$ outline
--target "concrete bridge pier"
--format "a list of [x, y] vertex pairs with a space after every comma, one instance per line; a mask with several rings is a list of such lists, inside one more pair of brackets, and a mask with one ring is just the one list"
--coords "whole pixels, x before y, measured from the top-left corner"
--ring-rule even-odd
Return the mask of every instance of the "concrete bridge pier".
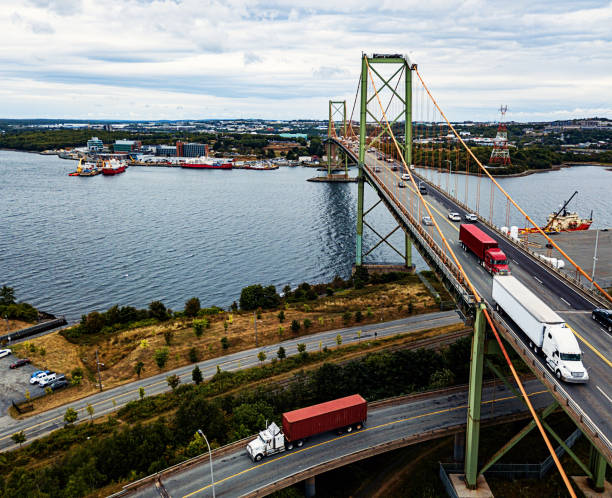
[[311, 476], [313, 477], [308, 478], [304, 481], [305, 489], [305, 497], [308, 498], [314, 498], [316, 495], [315, 480], [315, 476]]

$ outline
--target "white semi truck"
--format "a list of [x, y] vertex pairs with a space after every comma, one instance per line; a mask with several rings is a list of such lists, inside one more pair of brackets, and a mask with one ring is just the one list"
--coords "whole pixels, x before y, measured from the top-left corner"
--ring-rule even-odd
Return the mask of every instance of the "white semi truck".
[[501, 276], [495, 275], [493, 279], [492, 296], [496, 309], [501, 310], [522, 330], [527, 337], [529, 345], [537, 354], [541, 354], [545, 359], [546, 364], [555, 374], [558, 379], [575, 383], [583, 383], [588, 381], [588, 373], [582, 362], [582, 353], [574, 335], [563, 319], [518, 280], [511, 275]]

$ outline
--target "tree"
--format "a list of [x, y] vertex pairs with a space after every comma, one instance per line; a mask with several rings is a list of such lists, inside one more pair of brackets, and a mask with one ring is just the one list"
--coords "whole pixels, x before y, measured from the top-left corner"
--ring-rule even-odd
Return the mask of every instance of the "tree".
[[23, 430], [21, 431], [16, 433], [11, 436], [11, 439], [16, 443], [14, 444], [19, 444], [20, 448], [22, 446], [23, 442], [25, 442], [27, 438]]
[[229, 342], [228, 338], [224, 336], [225, 337], [222, 337], [220, 341], [223, 349], [226, 350], [228, 349], [230, 345]]
[[310, 319], [306, 318], [303, 322], [304, 328], [307, 330], [311, 327], [312, 323]]
[[201, 308], [200, 301], [198, 297], [194, 297], [185, 302], [185, 306], [184, 313], [186, 316], [192, 317], [196, 317]]
[[77, 411], [72, 408], [68, 407], [70, 408], [67, 408], [65, 413], [64, 418], [65, 425], [71, 425], [78, 419], [78, 415]]
[[345, 324], [347, 324], [351, 321], [352, 315], [352, 313], [348, 310], [343, 313], [343, 320]]
[[172, 375], [167, 377], [166, 380], [169, 386], [169, 388], [170, 386], [173, 392], [177, 388], [181, 381], [179, 376], [175, 374]]
[[90, 404], [88, 404], [86, 408], [87, 411], [89, 415], [92, 422], [93, 422], [94, 407]]
[[297, 319], [293, 319], [291, 325], [291, 330], [295, 333], [297, 333], [298, 332], [300, 328], [300, 324], [298, 320]]
[[168, 348], [160, 348], [155, 351], [154, 355], [154, 359], [159, 368], [162, 369], [165, 365], [167, 362], [169, 356], [169, 352]]
[[306, 344], [304, 343], [298, 343], [297, 345], [297, 349], [301, 356], [303, 358], [307, 356], [306, 348]]
[[203, 376], [201, 371], [198, 365], [196, 365], [194, 369], [192, 371], [192, 378], [193, 382], [197, 385], [201, 384], [203, 381]]
[[362, 334], [362, 330], [358, 330], [357, 333], [358, 342], [360, 342], [360, 339]]
[[195, 347], [191, 347], [189, 351], [189, 358], [190, 362], [194, 363], [198, 361], [199, 361], [199, 355], [197, 350]]
[[134, 368], [136, 374], [139, 379], [142, 372], [144, 369], [144, 364], [142, 361], [138, 361]]
[[96, 311], [90, 313], [83, 318], [81, 322], [81, 326], [87, 334], [96, 334], [100, 332], [106, 323], [106, 318], [100, 313]]
[[164, 304], [160, 301], [154, 301], [149, 304], [149, 316], [156, 319], [160, 321], [165, 321], [168, 317], [168, 313]]
[[171, 330], [165, 330], [163, 334], [164, 336], [165, 341], [168, 346], [171, 344], [173, 338], [174, 332]]
[[15, 300], [14, 289], [5, 285], [0, 289], [0, 306], [7, 306], [15, 304]]
[[355, 314], [355, 321], [357, 322], [361, 322], [363, 319], [363, 315], [361, 311], [359, 309]]
[[284, 347], [282, 346], [280, 346], [277, 352], [277, 355], [278, 359], [282, 361], [282, 360], [286, 358], [286, 351]]
[[266, 359], [266, 354], [264, 351], [260, 351], [257, 356], [259, 361], [260, 361], [262, 365], [263, 367], [263, 363]]
[[145, 389], [143, 387], [139, 387], [139, 395], [141, 402], [144, 399], [145, 395]]
[[277, 315], [278, 318], [280, 323], [284, 322], [285, 318], [285, 315], [284, 310], [281, 310]]
[[342, 343], [342, 338], [341, 334], [338, 334], [336, 337], [336, 342], [339, 347]]
[[240, 308], [244, 310], [254, 310], [258, 308], [268, 309], [277, 307], [281, 302], [280, 297], [276, 292], [275, 286], [271, 285], [264, 288], [259, 284], [248, 286], [242, 289], [240, 299]]

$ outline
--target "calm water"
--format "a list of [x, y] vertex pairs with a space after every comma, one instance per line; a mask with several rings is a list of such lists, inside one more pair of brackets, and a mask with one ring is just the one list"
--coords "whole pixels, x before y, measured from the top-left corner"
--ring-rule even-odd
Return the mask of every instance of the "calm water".
[[[356, 196], [356, 184], [315, 184], [304, 180], [320, 173], [307, 168], [284, 168], [274, 171], [194, 171], [178, 169], [133, 167], [117, 177], [68, 177], [76, 163], [52, 156], [0, 151], [0, 274], [0, 284], [15, 287], [18, 300], [25, 300], [46, 311], [65, 315], [70, 320], [78, 319], [83, 312], [106, 309], [116, 303], [144, 307], [157, 298], [174, 309], [182, 309], [187, 298], [198, 295], [203, 305], [227, 306], [239, 298], [240, 288], [254, 283], [295, 286], [304, 281], [317, 282], [329, 281], [337, 274], [347, 279], [354, 259]], [[393, 219], [380, 205], [371, 214], [374, 225], [385, 234], [393, 228]], [[380, 247], [370, 257], [377, 261], [398, 261], [399, 257], [390, 249]], [[370, 191], [366, 205], [374, 204], [376, 198]], [[402, 236], [398, 232], [393, 240], [401, 248]], [[373, 245], [376, 241], [371, 237], [365, 241]], [[426, 267], [419, 258], [419, 268]]]
[[[15, 287], [18, 299], [28, 301], [41, 309], [75, 320], [92, 309], [103, 310], [114, 304], [144, 307], [157, 298], [174, 309], [181, 309], [188, 298], [198, 295], [203, 305], [227, 306], [239, 297], [241, 287], [255, 283], [296, 286], [303, 281], [316, 282], [330, 281], [336, 274], [348, 278], [354, 257], [356, 198], [356, 184], [317, 184], [304, 181], [318, 172], [303, 168], [284, 168], [274, 171], [194, 171], [177, 169], [133, 167], [117, 177], [68, 178], [67, 173], [75, 169], [75, 163], [54, 157], [0, 150], [0, 284]], [[581, 192], [571, 205], [586, 216], [593, 208], [597, 226], [612, 226], [612, 173], [598, 167], [582, 167], [502, 181], [503, 186], [539, 221], [576, 189]], [[395, 227], [392, 218], [380, 204], [367, 218], [381, 234], [386, 234]], [[376, 261], [399, 261], [399, 257], [390, 249], [382, 245], [367, 258]], [[366, 208], [374, 204], [378, 198], [366, 187]], [[396, 232], [390, 241], [402, 249], [403, 234]], [[480, 204], [488, 206], [488, 190], [482, 187]], [[366, 231], [365, 244], [369, 248], [378, 241]], [[426, 267], [414, 250], [413, 254], [418, 268]], [[539, 202], [544, 208], [534, 209]]]

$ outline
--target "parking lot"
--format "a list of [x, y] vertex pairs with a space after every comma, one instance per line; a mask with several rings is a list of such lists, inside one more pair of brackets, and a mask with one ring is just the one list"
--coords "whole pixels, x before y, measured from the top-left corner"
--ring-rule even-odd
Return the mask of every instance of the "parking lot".
[[44, 390], [35, 385], [29, 383], [31, 373], [40, 369], [36, 366], [29, 364], [13, 369], [9, 368], [10, 364], [14, 363], [19, 357], [13, 354], [0, 358], [0, 417], [7, 415], [11, 402], [19, 403], [25, 400], [25, 395], [26, 391], [30, 391], [30, 397], [33, 398], [44, 395]]

